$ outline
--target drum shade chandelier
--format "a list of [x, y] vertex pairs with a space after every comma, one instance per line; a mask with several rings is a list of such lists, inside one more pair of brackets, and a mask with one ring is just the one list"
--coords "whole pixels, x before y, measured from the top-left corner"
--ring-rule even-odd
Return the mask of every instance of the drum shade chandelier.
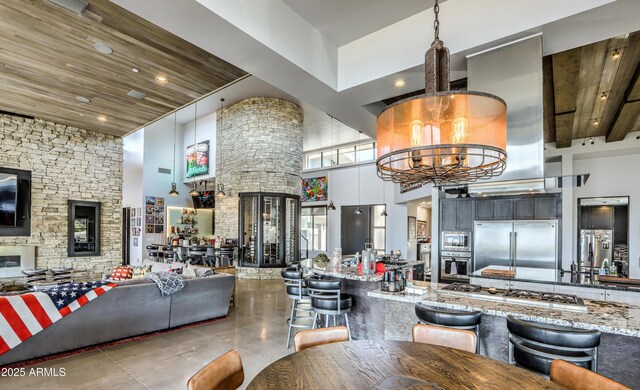
[[396, 102], [385, 109], [377, 118], [377, 175], [384, 180], [407, 184], [422, 183], [433, 183], [437, 186], [472, 182], [500, 175], [506, 167], [506, 104], [501, 98], [487, 93], [470, 91], [450, 91], [449, 81], [450, 65], [450, 53], [439, 38], [439, 6], [436, 0], [434, 7], [435, 19], [434, 23], [435, 39], [425, 55], [425, 94]]

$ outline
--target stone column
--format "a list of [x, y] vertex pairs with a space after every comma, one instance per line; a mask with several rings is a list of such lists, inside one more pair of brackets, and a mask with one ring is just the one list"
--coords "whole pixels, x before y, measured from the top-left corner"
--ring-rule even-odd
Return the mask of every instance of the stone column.
[[303, 150], [303, 111], [298, 105], [281, 99], [256, 97], [244, 100], [218, 112], [216, 138], [216, 184], [223, 184], [226, 195], [222, 200], [217, 199], [215, 221], [215, 235], [226, 238], [238, 238], [239, 199], [238, 194], [244, 192], [274, 192], [299, 195], [301, 190], [301, 181]]

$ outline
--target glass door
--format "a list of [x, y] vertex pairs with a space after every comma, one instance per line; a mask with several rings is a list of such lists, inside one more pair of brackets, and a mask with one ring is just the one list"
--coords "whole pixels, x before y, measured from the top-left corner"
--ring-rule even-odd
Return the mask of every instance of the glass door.
[[240, 246], [242, 249], [242, 261], [243, 265], [258, 265], [258, 248], [257, 246], [259, 234], [258, 229], [259, 224], [258, 213], [258, 196], [246, 196], [241, 198], [241, 209], [240, 228], [242, 232]]
[[239, 232], [241, 243], [242, 266], [265, 267], [281, 267], [299, 260], [300, 236], [299, 214], [300, 210], [300, 198], [295, 195], [272, 193], [240, 193]]
[[280, 259], [281, 253], [281, 244], [280, 240], [281, 232], [281, 198], [272, 196], [263, 196], [263, 249], [264, 253], [263, 260], [263, 265], [272, 265], [281, 263]]

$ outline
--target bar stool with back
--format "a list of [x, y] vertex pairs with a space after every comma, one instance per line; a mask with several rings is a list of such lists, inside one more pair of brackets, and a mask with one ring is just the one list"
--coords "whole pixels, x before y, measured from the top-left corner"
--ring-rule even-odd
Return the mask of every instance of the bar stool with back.
[[476, 311], [468, 312], [442, 308], [430, 307], [417, 303], [415, 306], [415, 313], [421, 323], [438, 326], [462, 330], [469, 330], [474, 332], [476, 336], [476, 344], [475, 351], [478, 355], [480, 351], [480, 337], [481, 311]]
[[[292, 300], [290, 317], [288, 320], [289, 325], [286, 345], [289, 349], [293, 328], [310, 329], [313, 327], [310, 303], [308, 291], [304, 280], [302, 271], [295, 266], [285, 268], [281, 272], [281, 276], [283, 277], [288, 297]], [[304, 315], [298, 315], [299, 312]]]
[[311, 300], [311, 306], [314, 312], [313, 326], [314, 330], [318, 321], [318, 315], [325, 315], [325, 326], [329, 326], [329, 316], [333, 316], [333, 325], [336, 326], [336, 315], [344, 315], [346, 325], [349, 335], [349, 340], [351, 340], [351, 334], [349, 326], [348, 314], [351, 310], [352, 304], [352, 299], [351, 295], [341, 293], [341, 280], [330, 278], [323, 279], [315, 276], [306, 279], [307, 290]]

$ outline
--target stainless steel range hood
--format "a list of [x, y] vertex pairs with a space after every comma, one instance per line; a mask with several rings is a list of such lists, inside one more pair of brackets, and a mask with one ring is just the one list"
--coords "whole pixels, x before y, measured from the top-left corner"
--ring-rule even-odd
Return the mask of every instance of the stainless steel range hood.
[[544, 173], [543, 97], [542, 44], [541, 33], [503, 45], [467, 56], [468, 78], [468, 89], [496, 94], [507, 102], [507, 168], [501, 176], [469, 185], [469, 193], [488, 192], [494, 193], [519, 191], [530, 192], [540, 192], [545, 190]]

